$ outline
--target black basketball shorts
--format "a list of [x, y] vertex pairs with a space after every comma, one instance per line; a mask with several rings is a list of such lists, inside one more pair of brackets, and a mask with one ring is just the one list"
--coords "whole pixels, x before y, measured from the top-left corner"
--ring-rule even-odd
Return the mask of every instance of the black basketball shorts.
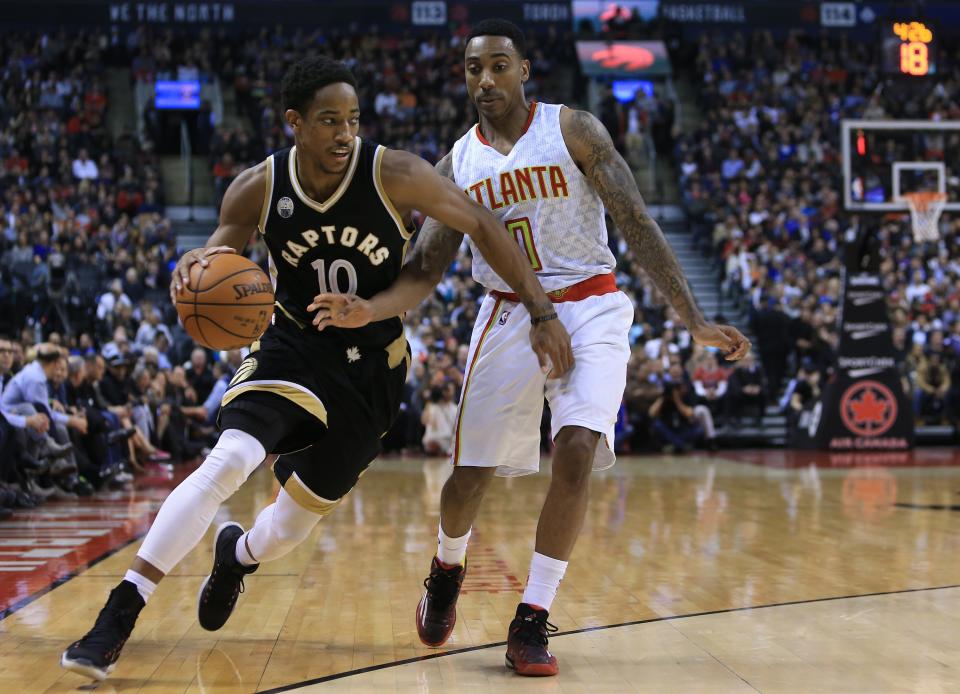
[[360, 475], [381, 451], [380, 439], [391, 427], [399, 411], [406, 374], [410, 364], [410, 350], [402, 334], [385, 347], [351, 344], [349, 330], [325, 334], [299, 328], [280, 314], [238, 370], [222, 399], [219, 420], [221, 430], [236, 428], [254, 436], [267, 452], [280, 454], [273, 471], [285, 490], [300, 504], [319, 513], [327, 513], [330, 503], [341, 498], [355, 485]]

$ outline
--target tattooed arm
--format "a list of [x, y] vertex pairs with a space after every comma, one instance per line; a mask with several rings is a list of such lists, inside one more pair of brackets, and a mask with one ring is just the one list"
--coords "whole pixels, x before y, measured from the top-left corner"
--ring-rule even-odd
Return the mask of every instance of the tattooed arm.
[[616, 150], [606, 128], [590, 113], [564, 108], [560, 117], [561, 129], [565, 143], [574, 160], [592, 184], [644, 270], [676, 311], [697, 343], [720, 347], [731, 360], [742, 358], [749, 350], [750, 342], [733, 327], [715, 326], [706, 320], [698, 306], [680, 265], [658, 225], [648, 213], [630, 168]]
[[320, 331], [329, 325], [352, 328], [399, 315], [419, 304], [440, 280], [445, 269], [455, 257], [463, 235], [446, 228], [451, 225], [466, 231], [496, 273], [503, 278], [520, 297], [531, 317], [530, 342], [542, 368], [549, 378], [558, 378], [572, 368], [574, 361], [570, 338], [525, 256], [502, 224], [490, 211], [471, 200], [453, 182], [449, 154], [434, 169], [416, 155], [390, 149], [384, 156], [383, 180], [387, 193], [400, 210], [418, 209], [429, 216], [411, 258], [390, 287], [367, 300], [352, 295], [322, 294], [316, 296], [307, 311], [317, 310], [313, 323]]

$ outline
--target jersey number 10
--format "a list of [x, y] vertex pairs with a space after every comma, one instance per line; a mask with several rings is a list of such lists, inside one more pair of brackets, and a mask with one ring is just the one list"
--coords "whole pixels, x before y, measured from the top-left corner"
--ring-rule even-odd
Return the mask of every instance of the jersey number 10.
[[[317, 270], [320, 293], [355, 294], [358, 287], [358, 281], [356, 269], [351, 263], [343, 259], [338, 259], [332, 262], [327, 273], [324, 259], [317, 259], [312, 262], [310, 266]], [[340, 283], [340, 270], [346, 271], [347, 285], [344, 289]]]
[[529, 218], [525, 217], [506, 220], [505, 225], [508, 230], [513, 233], [519, 244], [527, 256], [534, 271], [539, 271], [543, 269], [542, 263], [537, 253], [534, 241], [532, 229]]

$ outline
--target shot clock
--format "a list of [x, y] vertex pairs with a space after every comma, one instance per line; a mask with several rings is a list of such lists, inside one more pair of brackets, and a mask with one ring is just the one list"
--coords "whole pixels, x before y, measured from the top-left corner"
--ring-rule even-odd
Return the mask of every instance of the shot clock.
[[892, 22], [886, 25], [883, 44], [884, 52], [884, 69], [887, 74], [911, 78], [921, 78], [936, 73], [935, 31], [922, 21], [903, 21], [901, 22]]

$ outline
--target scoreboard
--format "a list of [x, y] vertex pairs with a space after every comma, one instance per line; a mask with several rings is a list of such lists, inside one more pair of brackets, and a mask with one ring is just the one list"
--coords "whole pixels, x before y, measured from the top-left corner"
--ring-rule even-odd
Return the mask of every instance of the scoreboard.
[[922, 78], [936, 73], [936, 47], [934, 30], [923, 22], [919, 21], [890, 22], [885, 27], [885, 36], [883, 40], [884, 68], [887, 74], [911, 78]]

